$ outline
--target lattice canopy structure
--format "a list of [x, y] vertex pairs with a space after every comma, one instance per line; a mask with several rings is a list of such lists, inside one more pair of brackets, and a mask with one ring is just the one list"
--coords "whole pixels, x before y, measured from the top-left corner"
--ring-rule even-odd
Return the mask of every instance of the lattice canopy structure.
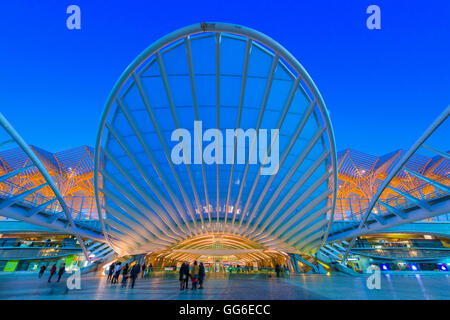
[[[93, 177], [93, 150], [91, 147], [83, 146], [55, 153], [50, 152], [38, 147], [30, 145], [29, 147], [45, 167], [49, 174], [52, 178], [63, 197], [66, 203], [70, 207], [74, 219], [98, 219], [96, 205], [94, 198]], [[14, 176], [0, 183], [0, 194], [7, 196], [11, 196], [38, 186], [44, 181], [42, 176], [37, 168], [32, 164], [31, 160], [24, 150], [20, 147], [14, 148], [10, 145], [4, 145], [4, 150], [0, 150], [0, 175], [5, 175], [14, 172], [18, 172]], [[48, 185], [36, 191], [36, 196], [45, 199], [53, 196], [53, 191]], [[40, 200], [36, 198], [33, 203], [39, 204]]]
[[[375, 231], [416, 221], [441, 222], [450, 222], [450, 151], [448, 147], [448, 141], [444, 138], [450, 136], [450, 105], [436, 119], [409, 150], [398, 150], [380, 157], [365, 154], [358, 151], [349, 149], [338, 152], [338, 197], [336, 208], [335, 220], [341, 220], [352, 221], [353, 226], [360, 226], [357, 228], [341, 230], [337, 227], [330, 232], [329, 239], [333, 241], [339, 238], [358, 236], [365, 232], [375, 233]], [[367, 197], [368, 192], [371, 196]]]
[[[258, 249], [297, 252], [320, 246], [332, 221], [337, 181], [336, 153], [333, 132], [324, 102], [310, 77], [294, 57], [275, 41], [256, 31], [240, 26], [217, 23], [202, 23], [183, 28], [157, 41], [136, 58], [121, 76], [112, 91], [106, 104], [97, 137], [94, 180], [104, 231], [112, 247], [121, 254], [178, 250], [181, 243], [190, 242], [208, 243], [219, 234], [224, 239], [244, 239]], [[189, 156], [183, 151], [183, 160], [180, 164], [173, 160], [174, 147], [185, 139], [173, 138], [175, 128], [192, 137]], [[206, 139], [208, 129], [217, 129], [222, 132], [224, 141], [212, 153], [216, 162], [195, 161], [195, 152], [205, 153], [214, 140], [221, 141], [217, 134]], [[269, 154], [277, 168], [267, 174], [260, 169], [269, 167]], [[227, 129], [244, 131], [237, 133], [225, 142]], [[266, 138], [268, 152], [261, 153], [261, 142]], [[227, 241], [227, 249], [233, 248], [233, 241]], [[262, 136], [260, 129], [267, 129], [267, 137]], [[257, 138], [252, 141], [251, 130], [256, 133]], [[240, 133], [245, 144], [238, 144]], [[246, 156], [239, 162], [239, 151]]]
[[[3, 216], [28, 222], [76, 235], [86, 257], [88, 260], [88, 254], [81, 236], [98, 236], [74, 222], [72, 210], [67, 205], [63, 196], [46, 168], [51, 166], [50, 161], [46, 161], [46, 166], [33, 150], [15, 130], [5, 117], [0, 112], [0, 148], [12, 147], [12, 151], [0, 152], [0, 216]], [[44, 159], [50, 160], [48, 153]]]
[[[375, 193], [363, 215], [357, 229], [350, 232], [352, 238], [343, 257], [344, 262], [358, 236], [365, 233], [383, 229], [388, 226], [394, 226], [423, 219], [434, 217], [450, 213], [450, 175], [449, 166], [450, 154], [435, 145], [437, 137], [448, 137], [450, 133], [450, 104], [441, 113], [406, 152], [401, 152], [399, 157], [390, 157], [392, 161], [383, 161], [381, 167], [386, 171], [386, 176]], [[408, 190], [398, 180], [417, 178], [417, 187]], [[425, 151], [433, 155], [432, 159], [421, 156], [418, 150]], [[398, 195], [394, 198], [387, 197], [393, 192]], [[424, 174], [428, 171], [428, 176]]]
[[[373, 198], [382, 183], [400, 161], [407, 151], [403, 149], [397, 150], [382, 156], [378, 157], [355, 150], [348, 149], [338, 152], [338, 177], [339, 175], [335, 220], [360, 220], [362, 215], [369, 205], [369, 200]], [[433, 151], [426, 154], [414, 153], [405, 164], [404, 169], [399, 171], [393, 178], [390, 185], [396, 189], [386, 189], [381, 196], [380, 200], [390, 203], [396, 207], [407, 204], [405, 200], [397, 191], [409, 193], [417, 197], [430, 200], [445, 195], [444, 191], [425, 180], [430, 179], [444, 186], [450, 186], [450, 166], [449, 151], [437, 154]], [[382, 207], [374, 209], [384, 211]], [[424, 153], [431, 150], [424, 149]]]

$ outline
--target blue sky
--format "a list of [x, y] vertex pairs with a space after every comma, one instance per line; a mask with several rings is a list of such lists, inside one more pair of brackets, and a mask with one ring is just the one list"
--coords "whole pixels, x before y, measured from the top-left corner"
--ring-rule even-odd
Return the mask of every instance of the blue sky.
[[[399, 148], [408, 148], [450, 101], [450, 1], [261, 1], [119, 1], [38, 1], [24, 0], [4, 2], [0, 5], [0, 64], [1, 68], [0, 91], [0, 109], [27, 142], [52, 151], [58, 151], [85, 144], [93, 146], [102, 109], [110, 90], [127, 65], [145, 48], [162, 36], [183, 26], [202, 21], [218, 21], [244, 25], [262, 32], [275, 39], [290, 51], [307, 70], [319, 89], [330, 111], [338, 149], [351, 148], [376, 155], [381, 155]], [[71, 31], [66, 28], [66, 7], [75, 3], [81, 7], [81, 30]], [[367, 30], [366, 25], [366, 7], [376, 3], [381, 9], [381, 30]], [[443, 135], [436, 147], [448, 148], [449, 135]]]

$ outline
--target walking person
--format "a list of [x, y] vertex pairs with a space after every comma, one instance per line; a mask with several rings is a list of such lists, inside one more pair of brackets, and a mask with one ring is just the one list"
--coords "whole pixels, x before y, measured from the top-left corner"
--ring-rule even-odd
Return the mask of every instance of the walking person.
[[185, 276], [184, 278], [185, 284], [184, 288], [187, 289], [189, 289], [189, 284], [190, 272], [190, 268], [188, 262], [183, 263], [185, 264], [184, 272]]
[[114, 268], [114, 273], [113, 278], [111, 283], [117, 284], [118, 282], [119, 277], [121, 269], [121, 262], [120, 262], [116, 264]]
[[112, 281], [113, 276], [114, 272], [115, 263], [111, 263], [110, 267], [109, 265], [107, 280], [109, 281]]
[[290, 277], [290, 273], [288, 265], [284, 265], [285, 271], [286, 276], [289, 278]]
[[150, 263], [148, 267], [148, 272], [147, 270], [148, 276], [151, 276], [151, 272], [153, 271], [152, 263]]
[[44, 265], [42, 265], [39, 272], [39, 276], [37, 277], [41, 278], [44, 273], [46, 269], [46, 266]]
[[[187, 286], [189, 275], [189, 268], [187, 264], [188, 263], [182, 263], [179, 272], [180, 290], [183, 290], [188, 287]], [[186, 271], [187, 268], [187, 273]]]
[[276, 275], [278, 279], [280, 276], [280, 270], [281, 272], [280, 267], [280, 265], [276, 264], [275, 269]]
[[192, 287], [191, 290], [196, 290], [197, 288], [198, 278], [199, 268], [197, 264], [197, 261], [194, 261], [191, 272], [192, 283]]
[[142, 267], [142, 273], [141, 277], [144, 278], [146, 271], [146, 266], [145, 262], [143, 262]]
[[54, 264], [51, 269], [50, 271], [50, 275], [48, 279], [49, 284], [51, 281], [51, 279], [56, 272], [56, 264]]
[[129, 266], [127, 262], [124, 267], [122, 271], [122, 287], [125, 287], [127, 283], [128, 278]]
[[203, 283], [205, 276], [205, 268], [202, 262], [200, 262], [199, 269], [198, 279], [199, 285], [199, 289], [203, 289]]
[[65, 263], [63, 263], [60, 267], [58, 273], [58, 277], [57, 282], [60, 282], [60, 280], [62, 276], [65, 272]]
[[[140, 264], [137, 261], [136, 263], [132, 268], [130, 272], [131, 284], [130, 282], [131, 288], [134, 288], [136, 278], [137, 278], [141, 268]], [[142, 269], [145, 270], [145, 268]]]

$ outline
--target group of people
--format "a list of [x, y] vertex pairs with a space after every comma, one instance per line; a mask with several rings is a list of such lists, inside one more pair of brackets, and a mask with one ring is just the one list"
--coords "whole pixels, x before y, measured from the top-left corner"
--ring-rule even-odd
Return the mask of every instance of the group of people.
[[[136, 279], [141, 271], [142, 269], [142, 278], [148, 271], [147, 267], [144, 262], [141, 267], [140, 262], [136, 262], [132, 267], [127, 263], [123, 266], [121, 262], [112, 263], [109, 267], [107, 280], [112, 284], [117, 284], [119, 281], [120, 274], [122, 274], [122, 282], [121, 280], [122, 287], [126, 287], [129, 279], [130, 279], [130, 288], [134, 288], [135, 283]], [[151, 265], [148, 267], [151, 268]]]
[[279, 266], [281, 265], [277, 264], [275, 266], [275, 270], [277, 278], [281, 276], [279, 275], [282, 273], [287, 275], [288, 277], [289, 275], [289, 269], [287, 265]]
[[190, 269], [188, 262], [184, 262], [181, 266], [179, 272], [180, 278], [179, 276], [180, 284], [180, 290], [189, 289], [189, 278], [192, 282], [191, 290], [196, 290], [199, 284], [199, 289], [203, 289], [203, 283], [205, 276], [205, 268], [202, 262], [198, 265], [197, 261], [195, 261]]
[[[60, 267], [59, 266], [57, 282], [60, 282], [60, 280], [62, 276], [65, 272], [65, 263], [62, 263]], [[57, 268], [56, 264], [53, 264], [53, 265], [50, 270], [50, 274], [48, 280], [49, 284], [51, 281], [52, 277], [56, 274]], [[42, 265], [39, 272], [39, 276], [37, 277], [41, 278], [47, 268], [45, 265]]]

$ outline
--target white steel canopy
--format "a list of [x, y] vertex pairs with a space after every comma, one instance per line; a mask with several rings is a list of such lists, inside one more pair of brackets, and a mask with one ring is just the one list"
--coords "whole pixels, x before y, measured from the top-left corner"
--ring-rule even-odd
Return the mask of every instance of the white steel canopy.
[[[325, 239], [333, 219], [337, 180], [335, 143], [332, 128], [324, 102], [310, 77], [294, 57], [275, 41], [258, 32], [241, 26], [219, 23], [202, 23], [183, 28], [160, 39], [139, 55], [124, 72], [114, 87], [106, 103], [97, 137], [95, 161], [95, 192], [105, 237], [119, 254], [139, 253], [171, 249], [183, 241], [221, 234], [235, 235], [265, 248], [291, 252], [299, 252], [319, 246]], [[261, 175], [262, 163], [204, 163], [175, 164], [171, 157], [172, 148], [179, 142], [170, 140], [175, 129], [185, 129], [194, 137], [194, 121], [201, 121], [203, 131], [214, 128], [221, 130], [230, 129], [279, 130], [279, 169], [273, 175]], [[253, 147], [248, 143], [248, 154]]]

